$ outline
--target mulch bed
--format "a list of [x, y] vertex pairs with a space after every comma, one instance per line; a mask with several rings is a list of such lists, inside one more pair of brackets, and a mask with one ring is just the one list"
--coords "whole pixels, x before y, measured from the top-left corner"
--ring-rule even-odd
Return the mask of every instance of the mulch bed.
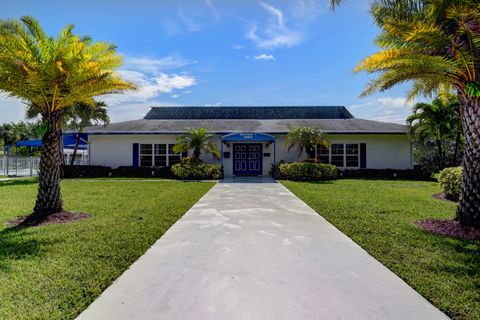
[[457, 202], [456, 200], [448, 198], [445, 194], [446, 193], [440, 192], [442, 193], [437, 193], [433, 195], [434, 198], [446, 201]]
[[419, 227], [428, 232], [454, 238], [459, 238], [467, 240], [480, 241], [480, 230], [465, 226], [460, 225], [457, 221], [446, 219], [429, 219], [425, 220], [420, 220], [415, 222]]
[[[47, 218], [39, 223], [31, 224], [27, 224], [30, 226], [43, 226], [53, 224], [67, 223], [80, 220], [85, 219], [90, 217], [90, 215], [85, 213], [79, 213], [66, 211], [62, 211], [48, 216]], [[12, 227], [19, 226], [28, 226], [24, 223], [28, 216], [27, 215], [10, 220], [7, 224]]]

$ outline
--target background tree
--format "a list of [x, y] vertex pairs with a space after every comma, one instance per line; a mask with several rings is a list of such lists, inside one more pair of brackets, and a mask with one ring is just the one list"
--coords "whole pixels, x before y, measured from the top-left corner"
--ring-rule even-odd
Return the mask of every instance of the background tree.
[[[447, 165], [455, 165], [457, 157], [461, 134], [462, 134], [461, 121], [458, 102], [454, 98], [444, 99], [437, 97], [430, 103], [416, 103], [412, 110], [413, 114], [407, 118], [407, 122], [409, 129], [409, 134], [414, 142], [426, 145], [432, 140], [435, 142], [437, 153], [435, 158], [438, 162], [438, 169], [442, 169]], [[451, 160], [447, 161], [446, 151], [450, 149], [450, 145], [454, 145], [454, 152]]]
[[[363, 60], [355, 70], [378, 74], [377, 78], [370, 82], [363, 94], [368, 95], [377, 91], [383, 91], [408, 81], [414, 81], [408, 97], [413, 97], [420, 94], [431, 96], [438, 91], [441, 85], [451, 85], [459, 97], [463, 131], [465, 139], [463, 154], [462, 194], [460, 199], [456, 217], [461, 224], [480, 228], [480, 71], [480, 1], [470, 0], [372, 0], [371, 13], [381, 32], [375, 41], [382, 50]], [[342, 0], [330, 0], [333, 6], [338, 5]]]
[[26, 221], [27, 225], [37, 223], [49, 215], [63, 210], [60, 186], [60, 174], [62, 161], [61, 144], [61, 118], [66, 109], [78, 103], [84, 103], [94, 107], [95, 103], [93, 97], [104, 94], [119, 92], [126, 89], [132, 89], [134, 86], [116, 76], [113, 70], [121, 65], [122, 57], [116, 54], [114, 45], [101, 42], [92, 42], [90, 37], [73, 35], [73, 25], [66, 26], [57, 37], [47, 36], [36, 19], [25, 15], [19, 20], [0, 20], [0, 90], [12, 97], [21, 99], [33, 108], [37, 109], [46, 128], [42, 141], [43, 145], [39, 167], [39, 185], [37, 198], [32, 215]]
[[209, 141], [214, 135], [210, 133], [209, 134], [205, 128], [200, 128], [196, 129], [189, 129], [187, 133], [182, 135], [177, 138], [177, 142], [172, 150], [176, 153], [185, 152], [183, 151], [193, 150], [192, 159], [199, 161], [200, 157], [203, 151], [204, 152], [212, 154], [217, 157], [220, 157], [220, 152], [216, 146], [213, 142]]
[[0, 126], [0, 141], [2, 144], [4, 154], [8, 154], [8, 150], [9, 146], [14, 145], [18, 140], [19, 139], [13, 123], [4, 123], [4, 124]]
[[79, 103], [71, 107], [69, 110], [66, 121], [69, 128], [76, 131], [76, 136], [74, 148], [70, 161], [70, 165], [73, 165], [75, 160], [81, 136], [84, 128], [88, 126], [97, 125], [101, 123], [107, 125], [110, 121], [107, 110], [105, 102], [101, 101], [95, 103], [95, 107], [83, 103]]
[[[27, 140], [34, 139], [38, 139], [42, 137], [44, 132], [45, 127], [41, 121], [29, 122], [25, 122], [21, 121], [17, 123], [5, 123], [0, 126], [0, 144], [4, 150], [4, 153], [6, 153], [7, 146], [16, 153], [18, 153], [19, 149], [22, 150], [22, 147], [17, 149], [16, 144], [17, 142]], [[23, 152], [19, 152], [22, 154]]]
[[299, 157], [304, 151], [309, 159], [316, 159], [316, 151], [317, 145], [329, 146], [329, 142], [325, 134], [320, 130], [316, 128], [302, 127], [297, 127], [290, 130], [286, 138], [286, 144], [289, 151], [296, 146], [297, 146]]

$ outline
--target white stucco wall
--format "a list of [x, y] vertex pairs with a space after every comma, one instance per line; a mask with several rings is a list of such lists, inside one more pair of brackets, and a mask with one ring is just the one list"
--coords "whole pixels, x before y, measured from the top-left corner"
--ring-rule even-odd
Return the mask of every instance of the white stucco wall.
[[[406, 135], [367, 134], [363, 135], [358, 134], [352, 135], [341, 134], [337, 135], [331, 134], [328, 138], [331, 144], [338, 144], [365, 143], [367, 150], [366, 154], [367, 168], [372, 169], [410, 169], [413, 167], [412, 158], [411, 144]], [[282, 160], [289, 162], [297, 160], [298, 152], [296, 148], [291, 149], [289, 153], [285, 144], [285, 136], [277, 136], [277, 161]], [[302, 153], [301, 159], [305, 159], [306, 155]]]
[[[329, 135], [329, 139], [331, 143], [366, 143], [367, 149], [367, 168], [376, 169], [407, 169], [412, 168], [411, 146], [409, 141], [405, 135]], [[175, 144], [176, 135], [89, 135], [90, 151], [90, 165], [97, 165], [110, 166], [115, 168], [121, 166], [132, 166], [133, 157], [132, 152], [134, 143], [144, 143]], [[285, 135], [276, 135], [276, 162], [282, 160], [289, 162], [306, 158], [304, 154], [299, 158], [297, 149], [292, 149], [289, 153], [285, 144]], [[270, 153], [270, 157], [263, 157], [263, 174], [267, 175], [270, 169], [274, 159], [273, 153], [273, 144], [269, 144], [263, 143], [263, 148], [262, 153]], [[228, 145], [224, 145], [223, 152], [230, 152], [230, 159], [224, 159], [224, 171], [226, 176], [232, 175], [233, 170], [232, 166], [233, 156], [233, 142]], [[203, 157], [205, 161], [212, 163], [219, 163], [219, 160], [215, 160], [210, 154]], [[220, 150], [220, 136], [216, 136], [214, 140]]]

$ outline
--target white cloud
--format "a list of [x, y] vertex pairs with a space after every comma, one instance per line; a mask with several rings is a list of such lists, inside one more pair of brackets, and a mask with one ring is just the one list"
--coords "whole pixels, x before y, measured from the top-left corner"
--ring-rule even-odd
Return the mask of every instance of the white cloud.
[[253, 58], [256, 60], [270, 60], [274, 61], [275, 59], [275, 57], [271, 54], [258, 54], [260, 55], [255, 55]]
[[296, 19], [300, 20], [304, 22], [310, 22], [317, 19], [320, 14], [325, 12], [330, 11], [329, 5], [325, 1], [311, 0], [299, 0], [292, 2], [292, 17]]
[[132, 82], [137, 86], [137, 90], [126, 91], [122, 94], [113, 94], [100, 97], [110, 105], [115, 105], [124, 104], [131, 105], [135, 103], [149, 103], [163, 94], [167, 94], [171, 93], [170, 97], [175, 98], [179, 97], [183, 94], [175, 91], [186, 89], [196, 84], [196, 78], [192, 75], [181, 73], [166, 73], [170, 69], [178, 69], [197, 62], [189, 60], [177, 55], [169, 55], [165, 57], [159, 58], [136, 57], [127, 55], [125, 59], [125, 64], [118, 72], [121, 77]]
[[218, 11], [213, 2], [213, 0], [206, 0], [205, 2], [207, 6], [211, 11], [217, 21], [219, 19], [220, 15]]
[[181, 33], [181, 29], [178, 23], [173, 20], [174, 19], [168, 18], [162, 18], [161, 17], [160, 22], [162, 25], [164, 30], [168, 36], [173, 36], [177, 34]]
[[164, 71], [164, 70], [173, 69], [184, 67], [188, 65], [196, 63], [196, 61], [192, 61], [184, 58], [178, 55], [168, 55], [168, 56], [161, 58], [134, 57], [128, 56], [125, 57], [124, 62], [123, 69], [132, 69], [149, 73], [156, 73]]
[[385, 97], [379, 97], [375, 99], [371, 99], [352, 105], [348, 108], [356, 117], [372, 120], [405, 124], [406, 118], [411, 114], [411, 110], [416, 101], [407, 101], [407, 98], [399, 97], [383, 96]]
[[287, 27], [283, 12], [279, 9], [273, 6], [263, 2], [259, 2], [262, 7], [270, 16], [265, 26], [260, 30], [257, 23], [252, 23], [246, 35], [246, 37], [255, 43], [258, 47], [266, 49], [272, 49], [285, 46], [290, 47], [299, 44], [302, 39], [302, 35], [298, 32], [294, 31]]
[[0, 92], [0, 125], [4, 123], [21, 121], [25, 120], [25, 116], [26, 106], [21, 100], [14, 98], [8, 97]]
[[159, 96], [164, 93], [170, 93], [175, 90], [184, 89], [193, 86], [196, 82], [195, 77], [188, 75], [171, 74], [161, 73], [150, 76], [140, 72], [131, 70], [120, 70], [118, 73], [126, 80], [130, 81], [136, 84], [137, 90], [128, 91], [122, 94], [116, 94], [108, 95], [103, 98], [109, 105], [113, 105], [123, 103], [142, 102], [146, 102]]
[[151, 106], [176, 106], [179, 104], [157, 101], [159, 100], [151, 100], [148, 104], [144, 103], [127, 103], [116, 105], [109, 106], [108, 110], [112, 122], [126, 121], [139, 119], [143, 118], [146, 114], [150, 110]]
[[189, 31], [195, 32], [201, 30], [201, 26], [194, 21], [191, 17], [187, 16], [183, 10], [179, 8], [178, 13], [178, 19], [182, 22], [183, 26], [187, 28], [188, 32]]

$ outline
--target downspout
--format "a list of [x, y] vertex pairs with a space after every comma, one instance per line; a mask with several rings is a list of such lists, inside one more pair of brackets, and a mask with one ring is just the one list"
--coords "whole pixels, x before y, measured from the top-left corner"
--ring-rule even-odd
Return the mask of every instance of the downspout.
[[224, 179], [224, 173], [223, 158], [223, 140], [221, 137], [221, 165], [222, 175]]
[[414, 165], [413, 164], [413, 144], [414, 143], [410, 142], [410, 169], [413, 169]]
[[276, 165], [277, 167], [276, 162], [276, 140], [274, 140], [274, 173], [273, 178], [276, 179]]

